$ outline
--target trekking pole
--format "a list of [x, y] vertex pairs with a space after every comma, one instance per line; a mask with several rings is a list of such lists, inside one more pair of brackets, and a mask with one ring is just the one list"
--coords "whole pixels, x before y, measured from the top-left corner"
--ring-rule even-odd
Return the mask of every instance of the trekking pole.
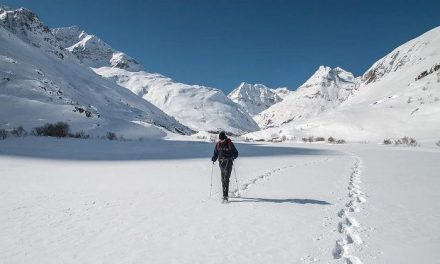
[[239, 186], [236, 172], [235, 167], [234, 165], [233, 170], [234, 168], [234, 172], [237, 188], [237, 197], [241, 196], [240, 195], [239, 190]]
[[209, 199], [211, 199], [212, 187], [212, 179], [213, 175], [214, 161], [212, 164], [211, 175], [210, 190]]

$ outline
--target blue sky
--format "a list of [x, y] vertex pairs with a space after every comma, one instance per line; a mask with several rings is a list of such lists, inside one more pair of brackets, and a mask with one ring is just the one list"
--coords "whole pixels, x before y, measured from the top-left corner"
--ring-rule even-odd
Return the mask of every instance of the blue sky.
[[41, 20], [51, 27], [78, 25], [88, 32], [97, 35], [112, 46], [137, 59], [150, 71], [160, 73], [182, 82], [216, 87], [229, 92], [242, 82], [263, 83], [272, 88], [286, 86], [293, 90], [303, 83], [320, 65], [339, 66], [359, 76], [377, 60], [399, 45], [435, 27], [440, 25], [440, 1], [404, 1], [360, 1], [356, 0], [326, 1], [311, 0], [297, 1], [267, 0], [261, 1], [233, 0], [159, 0], [155, 1], [127, 0], [122, 1], [110, 0], [65, 1], [61, 0], [7, 0], [1, 2], [11, 7], [24, 6], [38, 13]]

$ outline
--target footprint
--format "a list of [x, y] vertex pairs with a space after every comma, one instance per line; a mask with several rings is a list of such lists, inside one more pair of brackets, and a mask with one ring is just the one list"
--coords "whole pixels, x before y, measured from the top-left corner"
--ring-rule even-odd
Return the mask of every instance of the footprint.
[[343, 209], [342, 209], [338, 212], [338, 216], [342, 218], [343, 217], [346, 215], [346, 211]]
[[351, 217], [345, 217], [343, 221], [339, 222], [338, 227], [339, 232], [345, 234], [349, 234], [353, 233], [353, 228], [356, 228], [360, 226], [357, 220]]
[[361, 196], [357, 197], [357, 202], [363, 204], [361, 203], [366, 203], [366, 199], [363, 197], [359, 197]]
[[354, 243], [358, 245], [362, 244], [363, 242], [359, 235], [355, 232], [350, 233], [352, 234], [347, 234], [347, 241], [350, 243]]
[[337, 240], [336, 243], [335, 247], [333, 251], [333, 257], [336, 259], [340, 259], [346, 255], [347, 253], [347, 248], [346, 243], [342, 240]]
[[349, 210], [351, 212], [355, 212], [356, 213], [361, 211], [362, 210], [358, 207], [356, 206], [354, 207], [350, 207]]
[[349, 226], [358, 227], [360, 226], [358, 221], [354, 218], [352, 217], [348, 217], [347, 215], [346, 220], [346, 224], [347, 222]]
[[355, 189], [359, 190], [360, 188], [361, 187], [357, 184], [353, 182], [350, 182], [350, 185]]
[[355, 256], [349, 256], [347, 257], [346, 258], [346, 263], [349, 264], [362, 264], [362, 263], [359, 258], [358, 258]]
[[350, 190], [349, 193], [349, 195], [347, 196], [352, 197], [356, 196], [356, 197], [361, 195], [365, 195], [362, 191], [355, 189], [354, 190]]
[[339, 233], [343, 234], [352, 233], [353, 231], [352, 227], [348, 224], [343, 222], [340, 222], [338, 225], [338, 229]]

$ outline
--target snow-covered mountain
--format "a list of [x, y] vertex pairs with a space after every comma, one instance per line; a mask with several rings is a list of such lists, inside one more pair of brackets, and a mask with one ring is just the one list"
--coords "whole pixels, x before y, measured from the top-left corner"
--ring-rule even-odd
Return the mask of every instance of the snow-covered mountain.
[[262, 84], [250, 84], [243, 81], [238, 87], [231, 92], [228, 96], [231, 100], [238, 104], [248, 113], [252, 116], [256, 115], [261, 112], [265, 110], [271, 106], [279, 102], [291, 92], [286, 88], [271, 89]]
[[180, 83], [162, 75], [145, 71], [136, 61], [123, 53], [115, 50], [98, 38], [85, 32], [77, 27], [73, 27], [53, 29], [52, 31], [58, 40], [82, 62], [104, 77], [128, 89], [156, 106], [182, 123], [195, 130], [210, 131], [224, 130], [236, 134], [241, 134], [258, 130], [259, 128], [255, 121], [243, 110], [233, 102], [218, 89], [197, 85], [192, 85]]
[[[346, 139], [371, 140], [387, 137], [416, 136], [420, 138], [436, 138], [440, 131], [440, 27], [435, 28], [397, 48], [374, 64], [359, 78], [340, 68], [321, 67], [302, 85], [294, 93], [285, 88], [270, 89], [262, 85], [254, 85], [243, 83], [227, 97], [220, 90], [203, 86], [180, 83], [160, 74], [147, 72], [135, 59], [113, 48], [94, 35], [90, 35], [77, 27], [60, 28], [51, 30], [40, 21], [35, 13], [23, 8], [15, 10], [0, 6], [0, 128], [7, 128], [20, 125], [30, 128], [49, 122], [66, 121], [76, 130], [83, 130], [91, 134], [101, 134], [111, 130], [129, 137], [160, 137], [165, 135], [164, 129], [178, 133], [189, 134], [196, 130], [211, 131], [226, 130], [235, 134], [250, 132], [249, 137], [264, 138], [281, 136], [298, 137], [305, 135], [342, 137]], [[258, 132], [259, 126], [265, 129]]]
[[111, 67], [94, 68], [97, 73], [111, 80], [115, 80], [120, 85], [126, 87], [146, 100], [152, 103], [170, 115], [175, 117], [177, 120], [195, 130], [216, 132], [221, 130], [225, 130], [234, 134], [241, 134], [251, 131], [256, 131], [260, 128], [249, 115], [223, 94], [223, 92], [217, 89], [196, 85], [191, 85], [180, 83], [159, 74], [142, 71], [136, 72], [132, 72], [122, 69]]
[[83, 130], [88, 133], [101, 135], [108, 131], [116, 132], [127, 137], [161, 137], [165, 135], [164, 129], [174, 132], [187, 134], [193, 132], [175, 120], [150, 103], [140, 98], [124, 88], [102, 78], [87, 67], [80, 63], [78, 59], [65, 50], [48, 28], [41, 22], [36, 14], [24, 8], [14, 10], [1, 6], [0, 11], [0, 123], [2, 129], [21, 125], [28, 129], [48, 122], [65, 121], [69, 123], [73, 130]]
[[336, 107], [344, 101], [358, 88], [359, 82], [359, 78], [355, 78], [352, 73], [346, 71], [340, 68], [333, 68], [320, 66], [318, 70], [302, 85], [295, 91], [290, 93], [284, 98], [282, 102], [275, 104], [271, 107], [257, 115], [255, 119], [261, 128], [275, 127], [293, 121], [302, 120]]
[[[375, 140], [380, 141], [386, 138], [396, 138], [406, 136], [411, 136], [422, 139], [438, 140], [440, 133], [440, 27], [437, 27], [414, 39], [400, 46], [374, 64], [361, 78], [361, 82], [352, 95], [334, 109], [306, 119], [288, 123], [275, 128], [255, 133], [249, 136], [256, 138], [266, 138], [282, 136], [290, 137], [313, 136], [334, 136], [351, 140]], [[282, 102], [266, 110], [275, 112], [277, 106], [279, 112], [283, 111], [282, 105], [289, 102], [289, 97]], [[279, 123], [281, 114], [272, 118]], [[291, 95], [292, 99], [296, 95]]]
[[95, 35], [90, 35], [76, 26], [69, 27], [52, 29], [53, 34], [62, 46], [73, 54], [84, 64], [94, 68], [106, 66], [110, 67], [114, 67], [131, 71], [138, 71], [143, 70], [143, 67], [134, 59], [122, 52], [115, 50]]

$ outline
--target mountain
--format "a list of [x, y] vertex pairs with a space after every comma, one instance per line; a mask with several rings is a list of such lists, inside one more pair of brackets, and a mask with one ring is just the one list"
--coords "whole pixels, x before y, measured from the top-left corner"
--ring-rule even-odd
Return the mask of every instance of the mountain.
[[332, 68], [324, 66], [320, 66], [318, 70], [302, 85], [295, 91], [290, 93], [281, 102], [276, 104], [254, 117], [258, 124], [263, 128], [275, 127], [287, 123], [294, 121], [302, 120], [329, 110], [335, 108], [347, 99], [359, 86], [359, 78], [355, 78], [352, 73], [346, 71], [340, 68]]
[[291, 92], [286, 88], [271, 89], [262, 84], [251, 84], [242, 82], [238, 87], [231, 92], [228, 96], [231, 100], [241, 106], [249, 115], [254, 116], [273, 105], [279, 102]]
[[62, 47], [66, 49], [76, 56], [83, 64], [94, 68], [106, 66], [110, 67], [114, 67], [131, 71], [138, 71], [143, 70], [143, 67], [134, 59], [122, 52], [116, 51], [106, 43], [96, 36], [88, 34], [75, 25], [70, 27], [52, 29], [53, 34]]
[[[349, 96], [338, 106], [330, 110], [308, 118], [282, 124], [275, 128], [254, 133], [247, 136], [255, 138], [264, 138], [277, 137], [296, 138], [304, 136], [333, 136], [350, 140], [368, 141], [372, 140], [381, 141], [387, 138], [397, 138], [408, 136], [423, 140], [433, 140], [438, 141], [440, 124], [440, 27], [437, 27], [398, 47], [372, 65], [361, 77], [359, 86], [350, 90], [354, 93]], [[280, 107], [275, 105], [267, 110], [275, 111], [274, 107]], [[288, 102], [288, 97], [279, 105]], [[279, 116], [273, 116], [274, 120], [279, 120]]]
[[73, 130], [82, 130], [93, 135], [102, 135], [109, 131], [115, 132], [126, 137], [162, 137], [166, 134], [166, 130], [176, 133], [188, 134], [194, 132], [181, 124], [147, 101], [143, 100], [126, 89], [104, 79], [79, 62], [77, 58], [62, 48], [62, 44], [32, 11], [22, 8], [13, 10], [3, 6], [0, 9], [0, 124], [2, 128], [10, 128], [21, 125], [28, 129], [48, 122], [65, 121], [69, 123]]
[[191, 85], [177, 82], [163, 75], [146, 71], [134, 59], [119, 51], [115, 50], [98, 38], [85, 32], [77, 27], [73, 27], [53, 29], [52, 31], [55, 36], [66, 49], [70, 51], [85, 65], [89, 66], [98, 74], [124, 87], [153, 104], [185, 125], [195, 130], [216, 132], [222, 130], [235, 134], [241, 134], [258, 130], [259, 128], [255, 121], [249, 115], [226, 96], [218, 89], [197, 85]]

